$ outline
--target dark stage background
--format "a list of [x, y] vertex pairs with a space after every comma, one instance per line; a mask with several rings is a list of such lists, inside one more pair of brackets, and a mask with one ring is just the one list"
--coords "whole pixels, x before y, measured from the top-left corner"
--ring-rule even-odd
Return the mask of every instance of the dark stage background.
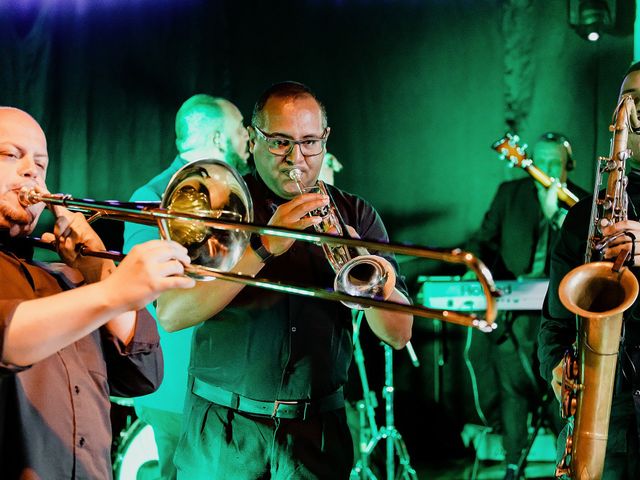
[[[499, 182], [523, 174], [507, 168], [488, 147], [512, 125], [529, 144], [545, 130], [561, 131], [571, 139], [578, 166], [572, 177], [581, 187], [591, 190], [595, 155], [608, 153], [608, 124], [624, 71], [632, 59], [633, 2], [618, 1], [624, 15], [615, 32], [592, 44], [580, 38], [568, 27], [566, 2], [542, 0], [297, 0], [274, 2], [171, 0], [0, 1], [0, 104], [17, 106], [32, 113], [48, 133], [51, 163], [48, 181], [50, 189], [98, 199], [127, 199], [134, 189], [164, 168], [175, 157], [173, 125], [175, 111], [188, 96], [202, 91], [235, 101], [247, 119], [257, 95], [273, 82], [290, 78], [309, 84], [325, 102], [332, 131], [328, 147], [345, 166], [335, 183], [370, 200], [382, 214], [393, 240], [442, 247], [461, 246], [479, 225]], [[458, 433], [463, 423], [474, 419], [468, 379], [461, 358], [465, 329], [449, 325], [446, 338], [434, 335], [430, 320], [416, 319], [415, 344], [424, 365], [412, 370], [404, 353], [397, 353], [399, 421], [413, 457], [426, 460], [462, 451]], [[415, 294], [417, 275], [459, 273], [446, 265], [412, 260], [401, 265]], [[437, 404], [433, 397], [433, 345], [440, 340], [447, 349], [442, 400]], [[382, 376], [382, 350], [372, 341], [368, 361], [376, 389]]]

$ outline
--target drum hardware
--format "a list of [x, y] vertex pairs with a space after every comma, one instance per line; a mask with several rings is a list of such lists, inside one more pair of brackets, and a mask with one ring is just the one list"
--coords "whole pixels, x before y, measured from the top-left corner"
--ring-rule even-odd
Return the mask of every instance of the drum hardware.
[[152, 427], [139, 419], [137, 419], [121, 432], [117, 445], [118, 445], [113, 464], [114, 480], [135, 480], [140, 478], [139, 473], [148, 469], [150, 478], [160, 478], [160, 470], [158, 461], [159, 457]]
[[434, 338], [433, 347], [433, 370], [434, 380], [433, 384], [434, 392], [434, 400], [437, 404], [441, 403], [444, 386], [444, 369], [446, 361], [446, 345], [445, 341], [446, 333], [446, 325], [443, 321], [436, 319], [432, 319], [432, 325]]
[[[393, 348], [383, 343], [385, 363], [385, 378], [383, 392], [383, 396], [385, 400], [385, 425], [378, 428], [375, 416], [375, 409], [378, 405], [375, 393], [370, 390], [366, 373], [364, 355], [359, 341], [360, 327], [363, 316], [363, 310], [353, 310], [352, 315], [354, 346], [354, 357], [362, 383], [363, 393], [363, 399], [357, 403], [360, 423], [359, 444], [359, 456], [350, 475], [350, 480], [378, 480], [370, 466], [370, 457], [381, 441], [385, 440], [385, 460], [386, 480], [392, 480], [398, 478], [413, 480], [417, 480], [417, 473], [410, 464], [410, 458], [401, 434], [394, 425]], [[412, 347], [409, 352], [412, 362], [415, 366], [419, 365]]]
[[112, 447], [112, 463], [114, 480], [137, 480], [141, 478], [151, 478], [156, 479], [160, 478], [157, 448], [152, 427], [136, 416], [133, 398], [110, 396], [110, 400], [112, 404], [111, 418], [113, 438]]

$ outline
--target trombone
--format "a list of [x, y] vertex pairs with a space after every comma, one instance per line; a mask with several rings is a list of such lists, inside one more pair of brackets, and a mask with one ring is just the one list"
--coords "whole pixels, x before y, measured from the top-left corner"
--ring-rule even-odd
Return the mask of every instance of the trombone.
[[[476, 256], [460, 249], [449, 250], [357, 239], [317, 232], [303, 231], [253, 223], [253, 207], [251, 198], [245, 183], [236, 171], [226, 163], [215, 160], [200, 160], [187, 164], [175, 174], [165, 191], [161, 202], [138, 202], [98, 201], [90, 199], [77, 199], [67, 194], [49, 194], [23, 188], [19, 195], [21, 204], [27, 205], [43, 202], [49, 206], [63, 206], [72, 211], [89, 215], [89, 223], [101, 218], [158, 226], [162, 238], [176, 241], [187, 248], [193, 263], [185, 268], [185, 274], [202, 281], [218, 279], [293, 294], [390, 310], [477, 328], [487, 332], [495, 329], [496, 299], [499, 295], [490, 271]], [[230, 271], [246, 249], [250, 234], [271, 235], [323, 245], [335, 245], [381, 251], [464, 265], [475, 273], [488, 303], [484, 315], [468, 314], [351, 295], [343, 292], [282, 283], [276, 280], [254, 277]], [[90, 250], [86, 246], [78, 246], [79, 254], [121, 261], [125, 256], [119, 252]], [[51, 248], [49, 244], [34, 239], [38, 247]]]

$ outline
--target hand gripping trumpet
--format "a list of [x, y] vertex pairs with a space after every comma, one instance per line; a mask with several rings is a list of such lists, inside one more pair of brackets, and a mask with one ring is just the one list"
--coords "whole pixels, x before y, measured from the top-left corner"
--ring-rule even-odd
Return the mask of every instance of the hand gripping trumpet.
[[[434, 318], [491, 332], [496, 326], [494, 322], [497, 312], [495, 300], [498, 294], [490, 272], [484, 264], [472, 254], [458, 249], [449, 250], [363, 240], [319, 232], [297, 230], [253, 223], [253, 205], [246, 183], [233, 168], [221, 161], [208, 159], [191, 162], [183, 167], [172, 177], [159, 205], [152, 202], [137, 203], [110, 201], [100, 202], [89, 199], [76, 199], [69, 195], [40, 193], [34, 190], [26, 190], [20, 193], [21, 202], [25, 205], [43, 202], [49, 205], [61, 205], [71, 210], [91, 215], [90, 221], [100, 217], [158, 226], [162, 238], [176, 241], [187, 249], [192, 262], [186, 269], [186, 274], [203, 281], [219, 279], [282, 292], [402, 312], [427, 318]], [[323, 245], [330, 245], [333, 252], [341, 251], [340, 247], [389, 252], [465, 265], [477, 275], [487, 300], [487, 309], [483, 317], [473, 314], [408, 305], [382, 300], [377, 296], [359, 296], [337, 289], [333, 291], [297, 285], [288, 285], [273, 279], [258, 278], [231, 271], [247, 247], [250, 233], [272, 235]], [[111, 252], [94, 252], [80, 246], [79, 250], [82, 254], [122, 260], [122, 254]], [[48, 244], [37, 243], [40, 247], [51, 248]]]
[[[569, 352], [564, 359], [562, 394], [562, 416], [569, 419], [569, 430], [564, 455], [556, 469], [556, 477], [578, 480], [601, 479], [603, 472], [616, 367], [624, 312], [634, 303], [638, 294], [638, 280], [625, 265], [633, 265], [634, 254], [633, 237], [628, 231], [609, 237], [603, 237], [602, 228], [627, 219], [627, 205], [625, 165], [632, 152], [627, 148], [628, 133], [632, 131], [631, 116], [636, 114], [633, 98], [625, 94], [621, 99], [614, 113], [610, 156], [598, 160], [590, 227], [584, 264], [572, 270], [564, 277], [559, 286], [559, 297], [565, 307], [577, 316], [578, 330], [576, 351]], [[604, 261], [592, 261], [594, 256], [599, 260], [603, 250], [610, 242], [624, 235], [632, 237], [631, 247], [622, 251], [613, 263]], [[604, 196], [599, 196], [603, 173], [609, 173]]]
[[[325, 256], [335, 273], [334, 290], [360, 297], [375, 298], [386, 298], [385, 294], [394, 289], [396, 281], [396, 274], [392, 265], [381, 256], [369, 254], [366, 248], [360, 246], [353, 249], [356, 255], [352, 256], [350, 249], [346, 245], [324, 243], [322, 246]], [[330, 194], [324, 182], [318, 181], [315, 187], [312, 187], [330, 198], [329, 204], [325, 207], [310, 213], [321, 217], [321, 223], [313, 226], [315, 230], [320, 233], [333, 232], [337, 235], [350, 237], [347, 227]], [[310, 190], [302, 184], [300, 170], [295, 168], [289, 171], [289, 177], [295, 182], [298, 189], [301, 194]], [[362, 310], [363, 306], [349, 302], [342, 302], [350, 308]]]

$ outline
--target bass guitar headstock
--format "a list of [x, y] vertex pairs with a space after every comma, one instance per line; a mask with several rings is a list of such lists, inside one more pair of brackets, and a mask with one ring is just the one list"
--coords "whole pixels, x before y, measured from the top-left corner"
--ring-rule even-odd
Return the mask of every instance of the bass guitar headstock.
[[519, 136], [515, 134], [507, 133], [505, 137], [495, 142], [491, 147], [500, 154], [500, 158], [508, 161], [509, 166], [525, 168], [529, 167], [533, 162], [526, 152], [527, 144], [519, 145], [520, 140]]

